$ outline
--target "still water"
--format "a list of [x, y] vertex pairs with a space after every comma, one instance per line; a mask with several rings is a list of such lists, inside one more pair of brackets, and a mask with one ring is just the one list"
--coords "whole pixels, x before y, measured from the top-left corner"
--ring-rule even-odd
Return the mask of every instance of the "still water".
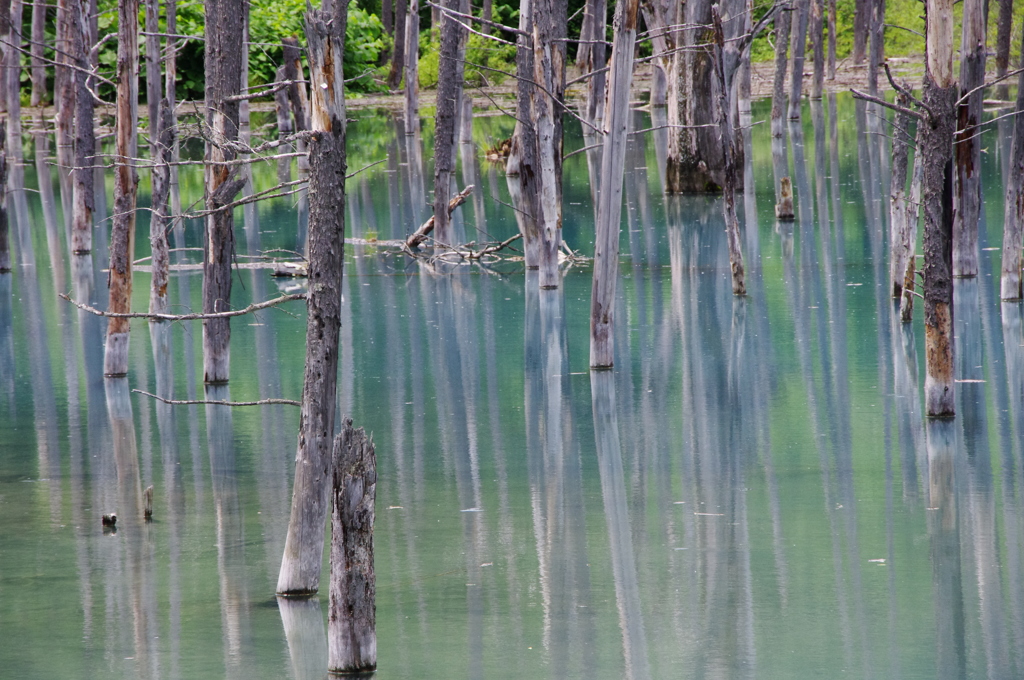
[[[378, 457], [376, 552], [379, 678], [1006, 678], [1024, 675], [1024, 366], [1021, 306], [997, 300], [1006, 128], [986, 132], [980, 278], [956, 283], [958, 417], [930, 424], [921, 415], [923, 326], [894, 322], [886, 277], [889, 142], [877, 114], [844, 97], [805, 108], [803, 123], [789, 127], [787, 163], [796, 191], [798, 221], [776, 224], [769, 125], [750, 128], [743, 225], [749, 297], [732, 297], [720, 199], [662, 195], [663, 135], [637, 135], [628, 153], [614, 372], [588, 373], [589, 269], [570, 266], [560, 290], [540, 292], [519, 261], [467, 267], [409, 260], [364, 244], [347, 247], [339, 410], [373, 433]], [[273, 595], [288, 519], [298, 416], [296, 407], [167, 406], [129, 390], [203, 399], [199, 326], [134, 324], [128, 380], [102, 379], [103, 322], [56, 298], [59, 291], [102, 305], [106, 294], [102, 237], [93, 258], [69, 259], [55, 177], [37, 173], [30, 141], [26, 166], [28, 193], [12, 196], [17, 269], [0, 277], [0, 671], [4, 678], [320, 678], [326, 673], [325, 599], [279, 604]], [[361, 114], [350, 128], [350, 170], [387, 157], [387, 161], [349, 180], [349, 236], [401, 238], [425, 219], [432, 134], [408, 138], [387, 114]], [[206, 395], [241, 400], [301, 395], [305, 323], [301, 303], [233, 321], [231, 383]], [[504, 174], [463, 148], [460, 183], [478, 187], [455, 224], [467, 242], [504, 239], [517, 231]], [[275, 248], [302, 251], [304, 199], [294, 196], [236, 214], [239, 258]], [[592, 252], [592, 153], [566, 160], [564, 240], [586, 255]], [[264, 269], [242, 269], [235, 280], [233, 306], [275, 297], [282, 286]], [[176, 310], [199, 309], [201, 280], [194, 270], [172, 276], [171, 298]], [[510, 134], [509, 119], [478, 118], [476, 150]], [[137, 495], [154, 486], [155, 521], [141, 523]], [[183, 203], [201, 198], [200, 173], [182, 173]], [[175, 235], [175, 246], [197, 248], [202, 232], [191, 222]], [[146, 308], [148, 274], [136, 275], [135, 308]], [[276, 167], [255, 172], [257, 191], [277, 182]], [[118, 532], [104, 533], [99, 516], [117, 511]], [[637, 113], [635, 130], [657, 126], [646, 114]], [[577, 127], [565, 150], [587, 146]], [[137, 257], [148, 255], [142, 215]], [[767, 117], [767, 105], [755, 103], [753, 121]], [[178, 262], [196, 261], [195, 251], [179, 251]]]

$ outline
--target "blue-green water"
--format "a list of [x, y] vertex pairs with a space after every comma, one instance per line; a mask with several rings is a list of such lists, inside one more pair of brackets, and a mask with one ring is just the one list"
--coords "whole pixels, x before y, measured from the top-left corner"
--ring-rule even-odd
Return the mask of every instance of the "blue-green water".
[[[614, 372], [588, 373], [589, 269], [569, 266], [561, 290], [539, 292], [520, 262], [434, 266], [363, 245], [347, 247], [339, 410], [373, 433], [378, 459], [376, 550], [379, 677], [725, 678], [1009, 678], [1024, 674], [1024, 363], [1020, 305], [997, 301], [998, 250], [981, 250], [982, 276], [955, 284], [958, 376], [957, 420], [927, 424], [921, 414], [923, 328], [893, 321], [886, 274], [889, 151], [884, 125], [842, 96], [835, 116], [814, 106], [788, 137], [799, 219], [776, 224], [769, 126], [752, 127], [743, 221], [749, 296], [732, 297], [719, 198], [662, 195], [663, 137], [637, 136], [627, 160]], [[103, 323], [56, 298], [59, 291], [99, 303], [105, 298], [102, 253], [72, 263], [60, 223], [48, 223], [37, 193], [28, 192], [28, 223], [15, 225], [16, 271], [0, 280], [0, 675], [12, 678], [321, 678], [326, 671], [325, 600], [278, 606], [274, 592], [288, 517], [298, 420], [296, 407], [165, 406], [130, 389], [203, 399], [199, 326], [134, 324], [128, 381], [102, 379]], [[351, 126], [350, 169], [389, 158], [349, 181], [349, 236], [401, 237], [425, 219], [427, 197], [415, 144], [433, 141], [404, 136], [388, 116], [362, 113]], [[211, 398], [300, 397], [305, 325], [301, 303], [233, 321], [231, 383]], [[469, 154], [458, 182], [478, 187], [456, 221], [466, 240], [505, 239], [517, 230], [503, 173]], [[299, 196], [236, 213], [239, 255], [303, 247]], [[591, 252], [593, 206], [586, 153], [566, 160], [564, 235], [571, 248]], [[994, 129], [985, 137], [983, 249], [1000, 245], [1005, 139]], [[276, 296], [279, 286], [266, 270], [238, 270], [233, 306]], [[177, 272], [170, 293], [176, 310], [198, 309], [201, 281], [196, 272]], [[508, 119], [476, 119], [478, 149], [511, 131]], [[138, 522], [138, 491], [154, 485], [155, 522]], [[183, 203], [201, 197], [198, 175], [182, 174]], [[146, 308], [149, 276], [137, 274], [134, 306]], [[275, 167], [256, 169], [256, 190], [275, 184]], [[179, 245], [199, 246], [199, 226], [188, 223]], [[99, 516], [117, 511], [118, 532], [104, 534]], [[586, 146], [576, 127], [566, 151]], [[147, 255], [141, 218], [138, 257]], [[41, 187], [29, 162], [29, 189]], [[639, 113], [636, 129], [653, 126]]]

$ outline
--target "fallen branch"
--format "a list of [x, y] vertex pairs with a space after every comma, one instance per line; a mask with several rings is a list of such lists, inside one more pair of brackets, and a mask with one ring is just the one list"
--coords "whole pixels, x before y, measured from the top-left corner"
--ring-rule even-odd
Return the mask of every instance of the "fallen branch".
[[138, 393], [158, 400], [164, 403], [175, 405], [197, 405], [208, 404], [213, 405], [236, 406], [273, 405], [281, 404], [286, 405], [301, 406], [301, 402], [293, 400], [273, 398], [242, 402], [221, 400], [180, 400], [168, 399], [137, 389], [132, 389], [132, 393]]
[[[425, 241], [427, 237], [434, 229], [434, 217], [433, 215], [406, 240], [406, 248], [411, 249], [417, 247]], [[468, 196], [473, 191], [474, 185], [469, 185], [450, 199], [447, 210], [449, 215], [459, 206], [463, 204]]]
[[929, 119], [926, 115], [918, 111], [893, 104], [883, 99], [859, 91], [855, 89], [850, 90], [854, 98], [877, 104], [895, 111], [901, 112], [918, 120], [923, 121], [928, 121]]
[[181, 321], [235, 317], [272, 307], [287, 301], [306, 299], [306, 293], [290, 294], [259, 303], [254, 303], [243, 309], [212, 313], [194, 313], [181, 315], [139, 312], [119, 313], [107, 312], [73, 300], [69, 295], [61, 293], [58, 296], [83, 310], [99, 316], [111, 318], [143, 318], [158, 321]]

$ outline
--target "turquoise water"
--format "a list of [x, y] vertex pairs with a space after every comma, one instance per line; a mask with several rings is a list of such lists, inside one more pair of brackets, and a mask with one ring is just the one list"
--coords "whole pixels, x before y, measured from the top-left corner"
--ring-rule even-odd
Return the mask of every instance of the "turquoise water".
[[[841, 96], [836, 107], [806, 107], [803, 125], [787, 132], [799, 219], [776, 224], [769, 125], [752, 126], [743, 221], [750, 296], [733, 298], [719, 198], [663, 196], [659, 169], [665, 142], [657, 133], [638, 136], [628, 152], [614, 371], [590, 374], [588, 367], [590, 272], [585, 262], [567, 268], [561, 290], [539, 292], [519, 261], [473, 266], [412, 261], [369, 245], [347, 247], [338, 411], [373, 433], [378, 459], [376, 550], [379, 677], [480, 677], [627, 678], [1018, 677], [1024, 670], [1024, 451], [1024, 364], [1020, 306], [997, 301], [998, 250], [981, 250], [982, 276], [956, 284], [957, 373], [958, 383], [958, 419], [948, 424], [922, 419], [923, 328], [893, 322], [886, 278], [888, 143], [878, 119]], [[58, 291], [103, 304], [103, 258], [70, 261], [59, 210], [46, 217], [31, 155], [24, 223], [15, 223], [17, 271], [0, 279], [0, 675], [13, 678], [320, 678], [326, 673], [325, 599], [279, 605], [274, 592], [288, 518], [298, 420], [296, 407], [167, 406], [129, 390], [203, 399], [199, 326], [134, 324], [128, 380], [102, 379], [103, 323], [57, 299]], [[349, 180], [349, 235], [397, 239], [425, 219], [431, 137], [407, 138], [387, 115], [363, 112], [351, 126], [350, 169], [390, 159]], [[210, 398], [300, 398], [305, 325], [301, 303], [232, 322], [232, 378]], [[467, 154], [458, 182], [478, 187], [456, 220], [465, 240], [503, 240], [517, 231], [505, 178], [499, 169]], [[236, 214], [239, 255], [303, 247], [302, 198], [294, 196]], [[571, 248], [590, 254], [594, 214], [586, 153], [566, 160], [564, 235]], [[1000, 246], [1005, 139], [994, 129], [983, 142], [986, 208], [981, 248]], [[275, 296], [295, 283], [247, 268], [234, 281], [234, 307]], [[198, 309], [201, 277], [185, 270], [171, 277], [175, 310]], [[476, 119], [478, 149], [508, 134], [507, 118]], [[155, 521], [138, 522], [137, 491], [154, 486]], [[182, 175], [184, 204], [202, 196], [198, 175]], [[135, 308], [148, 304], [148, 275], [139, 273], [135, 285]], [[189, 222], [175, 243], [196, 248], [202, 232]], [[275, 184], [276, 167], [256, 169], [256, 190]], [[118, 532], [103, 533], [100, 515], [118, 512]], [[566, 152], [587, 145], [572, 125]], [[646, 114], [638, 114], [635, 129], [653, 127]], [[753, 121], [763, 120], [768, 107], [756, 103]], [[146, 256], [143, 217], [137, 256]]]

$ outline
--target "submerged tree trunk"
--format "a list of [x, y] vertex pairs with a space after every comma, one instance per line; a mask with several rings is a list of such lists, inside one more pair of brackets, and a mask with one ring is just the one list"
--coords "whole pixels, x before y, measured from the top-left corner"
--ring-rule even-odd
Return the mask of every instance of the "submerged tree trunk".
[[312, 97], [310, 150], [309, 289], [307, 308], [306, 362], [290, 522], [276, 590], [279, 595], [306, 596], [316, 593], [319, 587], [331, 470], [331, 443], [334, 432], [337, 397], [337, 367], [341, 319], [341, 293], [344, 241], [346, 150], [344, 79], [342, 68], [347, 0], [335, 0], [333, 15], [314, 10], [307, 12], [306, 21]]
[[[134, 167], [137, 146], [138, 56], [138, 0], [123, 0], [119, 4], [118, 28], [117, 83], [115, 122], [115, 174], [114, 213], [111, 232], [108, 311], [118, 313], [130, 312], [132, 286], [132, 265], [134, 249], [138, 175]], [[103, 373], [108, 376], [125, 376], [128, 368], [129, 322], [128, 318], [112, 318], [108, 326]]]
[[1011, 149], [1008, 179], [1005, 191], [1004, 228], [1001, 275], [1001, 298], [1005, 300], [1017, 300], [1023, 297], [1021, 272], [1024, 261], [1024, 112], [1024, 71], [1018, 77], [1018, 87], [1016, 103], [1017, 114], [1014, 118], [1014, 131]]
[[404, 68], [405, 80], [405, 134], [412, 134], [419, 129], [419, 108], [418, 104], [419, 90], [418, 76], [419, 40], [419, 0], [409, 0], [409, 8], [406, 22], [405, 47], [405, 64]]
[[863, 64], [866, 56], [870, 27], [870, 23], [871, 8], [874, 0], [855, 0], [853, 40], [853, 47], [852, 58], [855, 65]]
[[175, 132], [171, 122], [168, 99], [163, 99], [159, 104], [156, 125], [150, 127], [153, 138], [151, 142], [155, 164], [152, 173], [150, 236], [152, 273], [149, 310], [152, 313], [168, 313], [168, 289], [170, 260], [167, 234], [171, 223], [168, 213], [168, 204], [170, 185], [170, 165]]
[[[995, 52], [996, 79], [1001, 78], [1007, 74], [1009, 65], [1012, 24], [1013, 0], [999, 0], [999, 10], [997, 22], [997, 34]], [[1001, 100], [1006, 100], [1009, 96], [1009, 82], [1005, 80], [996, 85], [996, 97]]]
[[44, 60], [44, 50], [46, 46], [46, 20], [47, 6], [41, 2], [36, 2], [32, 4], [31, 25], [31, 42], [30, 47], [31, 81], [32, 85], [30, 103], [31, 107], [38, 107], [47, 99], [46, 74], [46, 68]]
[[346, 419], [342, 431], [335, 439], [333, 457], [333, 494], [331, 566], [331, 578], [329, 594], [328, 638], [329, 656], [328, 668], [330, 673], [353, 673], [374, 671], [377, 663], [374, 552], [373, 538], [375, 517], [376, 459], [372, 439], [367, 437], [363, 429], [353, 429], [351, 419]]
[[88, 22], [89, 12], [89, 0], [75, 0], [72, 53], [79, 70], [74, 73], [76, 91], [75, 106], [74, 171], [73, 170], [71, 247], [74, 254], [87, 254], [92, 248], [93, 215], [95, 203], [95, 157], [94, 101], [87, 72], [89, 65], [89, 43], [91, 34]]
[[[452, 238], [448, 207], [455, 168], [454, 147], [462, 78], [465, 65], [458, 60], [459, 46], [465, 31], [461, 24], [446, 13], [442, 13], [440, 42], [434, 146], [435, 165], [434, 180], [434, 241], [450, 246]], [[455, 11], [459, 11], [459, 0], [446, 0], [445, 8]]]
[[148, 116], [148, 129], [151, 159], [156, 159], [160, 121], [161, 82], [160, 73], [159, 0], [145, 0], [146, 89]]
[[[205, 124], [207, 131], [205, 178], [207, 210], [214, 211], [205, 218], [203, 282], [203, 313], [210, 313], [229, 311], [232, 282], [232, 258], [234, 251], [234, 222], [231, 208], [227, 208], [244, 184], [226, 163], [234, 160], [237, 154], [227, 145], [238, 140], [239, 103], [230, 99], [240, 93], [240, 80], [244, 9], [243, 0], [207, 0], [205, 32], [205, 93], [207, 112]], [[204, 381], [208, 383], [228, 382], [230, 358], [230, 322], [226, 317], [203, 320]]]
[[954, 212], [953, 276], [958, 277], [974, 277], [978, 275], [978, 235], [981, 207], [981, 141], [980, 137], [986, 60], [985, 0], [965, 0], [963, 7], [960, 78], [960, 92], [965, 95], [957, 110], [957, 128], [954, 150], [956, 173]]
[[824, 37], [823, 31], [824, 25], [824, 0], [811, 0], [810, 30], [812, 46], [813, 75], [810, 98], [815, 100], [822, 99], [825, 70]]
[[785, 86], [788, 63], [788, 51], [790, 30], [792, 22], [792, 16], [791, 11], [781, 11], [776, 14], [774, 21], [775, 31], [775, 64], [771, 116], [771, 123], [772, 137], [782, 137], [784, 133], [783, 117], [787, 107], [787, 103]]
[[[176, 53], [178, 46], [177, 39], [168, 37], [166, 41], [166, 51], [164, 60], [165, 96], [167, 100], [171, 127], [177, 129], [176, 96], [177, 62]], [[181, 207], [177, 165], [171, 165], [169, 179], [170, 213], [172, 220], [172, 225], [180, 225]], [[166, 0], [165, 7], [165, 22], [167, 35], [175, 35], [177, 31], [176, 24], [176, 0]], [[179, 137], [175, 133], [172, 145], [170, 158], [174, 164], [179, 160]]]
[[595, 73], [588, 81], [587, 94], [587, 120], [597, 127], [602, 127], [600, 123], [605, 112], [606, 86], [606, 74], [597, 72], [606, 68], [607, 49], [603, 43], [606, 35], [607, 0], [588, 0], [585, 21], [589, 22], [586, 40], [592, 41], [588, 43], [581, 43], [580, 48], [585, 50], [586, 59], [581, 65], [581, 73]]
[[639, 0], [617, 0], [614, 24], [614, 42], [609, 77], [608, 108], [605, 118], [608, 124], [608, 132], [604, 140], [596, 233], [590, 326], [590, 368], [611, 368], [614, 360], [614, 309], [617, 277], [624, 165], [630, 115], [629, 106], [629, 95], [632, 77]]
[[394, 43], [392, 53], [391, 66], [387, 80], [387, 85], [390, 90], [397, 89], [402, 80], [403, 71], [405, 64], [406, 38], [406, 25], [409, 12], [409, 0], [395, 0], [394, 25], [393, 37]]
[[953, 0], [927, 0], [927, 42], [926, 65], [923, 88], [923, 101], [930, 111], [929, 119], [924, 124], [920, 151], [923, 155], [922, 199], [924, 212], [924, 245], [925, 267], [924, 301], [926, 366], [925, 407], [927, 416], [948, 417], [954, 414], [953, 310], [952, 279], [953, 177], [952, 147], [955, 128], [955, 108], [957, 89], [953, 74]]
[[[897, 111], [893, 122], [892, 135], [892, 166], [890, 180], [890, 275], [893, 298], [901, 297], [907, 264], [915, 244], [908, 242], [909, 230], [906, 191], [910, 143], [912, 139], [910, 132], [911, 115]], [[895, 104], [907, 109], [911, 104], [910, 97], [903, 93], [898, 93]]]
[[836, 0], [828, 0], [828, 37], [827, 78], [830, 82], [835, 80], [836, 72], [836, 42], [837, 20], [837, 13]]
[[868, 89], [870, 94], [878, 95], [878, 74], [882, 64], [885, 60], [884, 51], [885, 7], [885, 0], [869, 0], [871, 9], [869, 46], [868, 79]]
[[[73, 52], [75, 19], [74, 15], [77, 4], [74, 0], [59, 0], [57, 10], [56, 38], [55, 97], [56, 112], [55, 121], [56, 153], [60, 195], [65, 225], [70, 228], [72, 224], [72, 190], [71, 173], [74, 166], [74, 138], [76, 91], [76, 72], [70, 67], [74, 65]], [[14, 92], [16, 97], [18, 90], [16, 86]]]

